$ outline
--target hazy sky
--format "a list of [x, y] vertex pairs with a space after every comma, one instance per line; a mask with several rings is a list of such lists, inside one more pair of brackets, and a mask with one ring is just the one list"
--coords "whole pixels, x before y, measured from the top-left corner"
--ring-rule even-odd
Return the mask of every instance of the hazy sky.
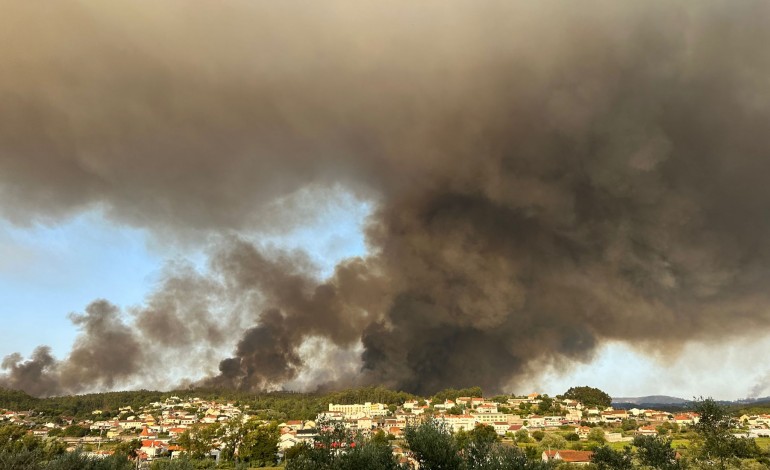
[[[770, 368], [762, 365], [770, 344], [770, 107], [769, 2], [756, 0], [534, 2], [499, 0], [271, 2], [239, 0], [212, 3], [74, 0], [53, 3], [5, 2], [0, 8], [0, 308], [4, 325], [0, 347], [0, 384], [43, 395], [143, 386], [198, 385], [254, 389], [320, 389], [379, 384], [424, 394], [446, 387], [482, 386], [489, 391], [561, 393], [572, 385], [595, 385], [616, 396], [660, 393], [734, 398], [770, 394]], [[166, 366], [147, 371], [144, 363], [164, 357]]]

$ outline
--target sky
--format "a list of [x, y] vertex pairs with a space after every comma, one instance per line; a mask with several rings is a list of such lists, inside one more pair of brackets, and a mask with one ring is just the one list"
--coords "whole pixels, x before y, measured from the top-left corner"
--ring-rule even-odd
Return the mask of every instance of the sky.
[[[203, 266], [206, 257], [198, 250], [183, 248], [154, 239], [145, 231], [109, 221], [96, 210], [61, 222], [19, 227], [4, 220], [0, 234], [0, 250], [3, 254], [0, 275], [0, 317], [5, 323], [2, 356], [18, 351], [27, 356], [41, 343], [50, 345], [57, 357], [65, 357], [78, 333], [66, 314], [81, 311], [92, 299], [102, 297], [124, 307], [141, 304], [148, 292], [157, 283], [164, 264], [181, 258]], [[562, 393], [572, 386], [585, 385], [598, 387], [617, 397], [665, 394], [685, 398], [712, 396], [722, 399], [733, 399], [770, 394], [769, 370], [762, 369], [763, 358], [770, 345], [770, 336], [751, 341], [727, 341], [722, 344], [702, 344], [682, 342], [682, 349], [674, 360], [659, 356], [654, 346], [633, 348], [621, 343], [613, 343], [601, 348], [590, 362], [573, 364], [567, 371], [551, 370], [539, 378], [511, 384], [509, 392], [521, 394], [540, 392], [553, 395]], [[324, 275], [328, 276], [339, 259], [367, 254], [361, 226], [372, 207], [348, 195], [338, 198], [339, 205], [330, 209], [325, 220], [310, 226], [300, 226], [281, 234], [251, 234], [258, 242], [306, 252]], [[306, 384], [300, 381], [291, 385], [301, 388]]]
[[[175, 262], [188, 262], [205, 270], [206, 258], [201, 246], [188, 243], [170, 243], [143, 230], [107, 220], [102, 212], [93, 210], [63, 221], [36, 222], [30, 225], [17, 226], [4, 219], [0, 227], [0, 268], [0, 316], [7, 326], [0, 357], [19, 351], [28, 356], [39, 343], [50, 345], [57, 355], [66, 355], [76, 338], [77, 331], [68, 318], [69, 313], [82, 311], [94, 298], [104, 298], [124, 307], [141, 304], [149, 292], [160, 280], [164, 265]], [[366, 254], [362, 226], [371, 207], [348, 194], [340, 194], [326, 206], [322, 217], [313, 224], [291, 227], [278, 233], [265, 232], [244, 234], [259, 244], [287, 250], [299, 250], [310, 257], [320, 276], [329, 276], [339, 260]]]
[[[724, 398], [770, 395], [770, 368], [762, 364], [770, 343], [770, 185], [770, 110], [767, 1], [694, 0], [633, 2], [594, 0], [578, 5], [556, 1], [294, 2], [233, 1], [212, 3], [72, 0], [48, 4], [13, 2], [0, 6], [0, 120], [0, 317], [4, 323], [0, 345], [0, 384], [40, 396], [139, 387], [201, 386], [253, 390], [324, 390], [377, 384], [425, 395], [443, 388], [479, 386], [490, 392], [559, 393], [574, 385], [594, 385], [618, 396], [662, 394]], [[147, 371], [146, 362], [165, 358], [164, 366]]]

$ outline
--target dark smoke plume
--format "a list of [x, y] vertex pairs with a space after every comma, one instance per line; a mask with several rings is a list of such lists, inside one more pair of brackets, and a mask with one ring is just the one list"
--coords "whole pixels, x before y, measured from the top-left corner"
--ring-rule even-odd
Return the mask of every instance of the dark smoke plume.
[[[151, 351], [184, 351], [188, 367], [207, 370], [206, 356], [232, 345], [235, 350], [201, 383], [247, 389], [276, 388], [296, 379], [311, 366], [303, 347], [318, 339], [342, 352], [361, 348], [359, 373], [326, 378], [334, 384], [380, 383], [424, 394], [443, 387], [480, 385], [491, 392], [532, 371], [533, 365], [588, 360], [605, 340], [660, 344], [665, 352], [681, 342], [766, 333], [770, 318], [770, 185], [770, 54], [769, 3], [706, 0], [630, 2], [318, 2], [197, 4], [193, 10], [183, 1], [5, 5], [0, 27], [0, 104], [0, 213], [17, 224], [59, 219], [98, 206], [117, 222], [139, 226], [175, 240], [196, 243], [215, 237], [208, 272], [175, 269], [130, 319], [99, 301], [74, 321], [83, 331], [70, 356], [58, 363], [43, 347], [28, 360], [8, 355], [2, 383], [43, 394], [106, 388], [146, 378], [138, 367]], [[330, 279], [320, 279], [301, 256], [265, 250], [247, 240], [251, 231], [280, 229], [317, 217], [317, 204], [292, 205], [292, 196], [307, 189], [322, 197], [341, 188], [374, 205], [367, 227], [368, 257], [341, 262]]]

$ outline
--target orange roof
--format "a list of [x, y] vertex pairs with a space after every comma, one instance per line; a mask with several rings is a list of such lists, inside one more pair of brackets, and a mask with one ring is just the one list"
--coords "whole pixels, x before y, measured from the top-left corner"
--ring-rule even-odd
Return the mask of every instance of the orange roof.
[[593, 452], [591, 451], [560, 450], [550, 450], [545, 452], [549, 459], [553, 459], [558, 454], [561, 459], [565, 462], [571, 462], [575, 463], [580, 462], [590, 462]]
[[164, 444], [162, 442], [154, 440], [142, 440], [142, 447], [148, 447], [150, 448], [155, 447], [160, 447]]

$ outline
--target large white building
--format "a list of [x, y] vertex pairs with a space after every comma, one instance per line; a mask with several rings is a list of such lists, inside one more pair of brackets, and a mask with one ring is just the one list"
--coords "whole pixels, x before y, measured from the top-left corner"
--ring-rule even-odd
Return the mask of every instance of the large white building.
[[373, 403], [367, 402], [363, 404], [329, 404], [329, 412], [339, 412], [344, 414], [348, 418], [373, 417], [387, 415], [388, 409], [386, 405], [379, 403]]

